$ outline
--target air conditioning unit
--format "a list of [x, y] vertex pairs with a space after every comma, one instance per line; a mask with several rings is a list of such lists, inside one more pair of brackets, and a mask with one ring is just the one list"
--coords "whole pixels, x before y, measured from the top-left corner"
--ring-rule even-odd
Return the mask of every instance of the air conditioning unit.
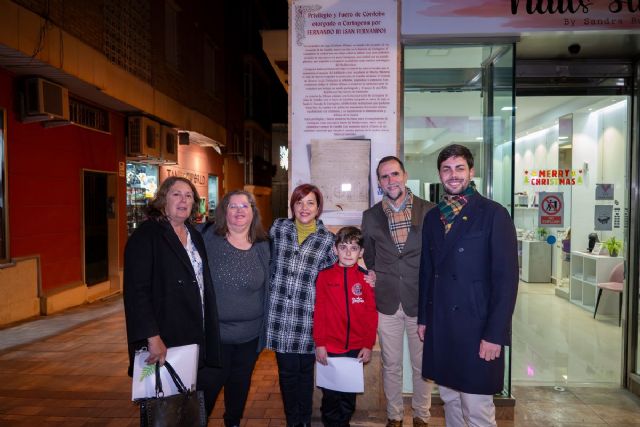
[[25, 80], [25, 85], [22, 109], [23, 114], [22, 121], [27, 122], [31, 122], [51, 120], [69, 120], [69, 104], [68, 91], [65, 87], [41, 78], [34, 77]]
[[165, 163], [178, 164], [178, 134], [177, 130], [167, 126], [161, 126], [161, 157]]
[[128, 118], [127, 156], [132, 157], [139, 157], [160, 159], [160, 142], [161, 124], [146, 117], [138, 116], [133, 116]]

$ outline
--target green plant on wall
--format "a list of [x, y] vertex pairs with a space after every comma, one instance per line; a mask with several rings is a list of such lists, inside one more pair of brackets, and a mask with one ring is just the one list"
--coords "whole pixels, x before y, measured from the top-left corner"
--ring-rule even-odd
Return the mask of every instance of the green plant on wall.
[[622, 241], [619, 240], [614, 237], [616, 236], [612, 236], [603, 243], [605, 247], [606, 247], [608, 251], [610, 256], [614, 257], [618, 256], [619, 251], [622, 249]]

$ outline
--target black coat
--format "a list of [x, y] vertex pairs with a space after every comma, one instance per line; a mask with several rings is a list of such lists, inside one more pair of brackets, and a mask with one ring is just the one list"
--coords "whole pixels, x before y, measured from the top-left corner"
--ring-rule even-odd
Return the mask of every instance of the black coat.
[[200, 295], [194, 270], [186, 251], [172, 227], [167, 221], [146, 220], [130, 237], [125, 248], [124, 279], [124, 301], [130, 362], [130, 374], [134, 351], [147, 345], [146, 339], [159, 334], [167, 348], [195, 343], [200, 345], [200, 366], [219, 366], [221, 362], [220, 353], [220, 336], [215, 295], [210, 276], [204, 243], [200, 233], [187, 224], [193, 243], [197, 248], [203, 263], [204, 293], [204, 323]]
[[475, 194], [456, 217], [449, 233], [445, 236], [439, 209], [433, 209], [426, 215], [423, 230], [418, 323], [426, 326], [424, 344], [422, 373], [425, 378], [432, 379], [438, 384], [466, 393], [487, 395], [499, 392], [503, 389], [503, 379], [505, 354], [503, 348], [499, 359], [488, 362], [479, 357], [480, 340], [502, 345], [510, 345], [512, 315], [515, 307], [518, 284], [517, 240], [513, 222], [506, 209], [497, 203]]

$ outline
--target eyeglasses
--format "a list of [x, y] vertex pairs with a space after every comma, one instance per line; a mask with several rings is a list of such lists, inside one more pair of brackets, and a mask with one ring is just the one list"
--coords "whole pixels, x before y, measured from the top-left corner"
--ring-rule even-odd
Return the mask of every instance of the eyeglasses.
[[228, 205], [228, 209], [237, 210], [244, 210], [249, 208], [251, 206], [247, 204], [237, 204], [233, 203]]

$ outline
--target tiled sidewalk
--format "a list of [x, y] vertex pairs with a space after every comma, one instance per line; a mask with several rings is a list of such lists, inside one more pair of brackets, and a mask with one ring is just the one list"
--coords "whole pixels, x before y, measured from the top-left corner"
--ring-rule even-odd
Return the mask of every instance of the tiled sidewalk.
[[[137, 407], [130, 400], [130, 379], [126, 374], [127, 362], [124, 321], [121, 298], [74, 309], [64, 314], [41, 319], [0, 331], [0, 426], [139, 426]], [[640, 426], [640, 399], [625, 390], [606, 388], [573, 388], [558, 392], [551, 387], [513, 387], [516, 400], [516, 422], [501, 422], [500, 427], [516, 426], [521, 427], [597, 427], [610, 426], [623, 427]], [[278, 387], [275, 359], [272, 352], [262, 352], [255, 371], [242, 427], [263, 426], [284, 426], [285, 422]], [[383, 409], [367, 413], [358, 413], [352, 422], [353, 426], [380, 426], [385, 424]], [[222, 427], [222, 403], [218, 402], [208, 425]], [[443, 418], [432, 418], [430, 426], [444, 426]], [[410, 426], [410, 419], [407, 415], [405, 425]], [[316, 416], [314, 426], [321, 426]]]

